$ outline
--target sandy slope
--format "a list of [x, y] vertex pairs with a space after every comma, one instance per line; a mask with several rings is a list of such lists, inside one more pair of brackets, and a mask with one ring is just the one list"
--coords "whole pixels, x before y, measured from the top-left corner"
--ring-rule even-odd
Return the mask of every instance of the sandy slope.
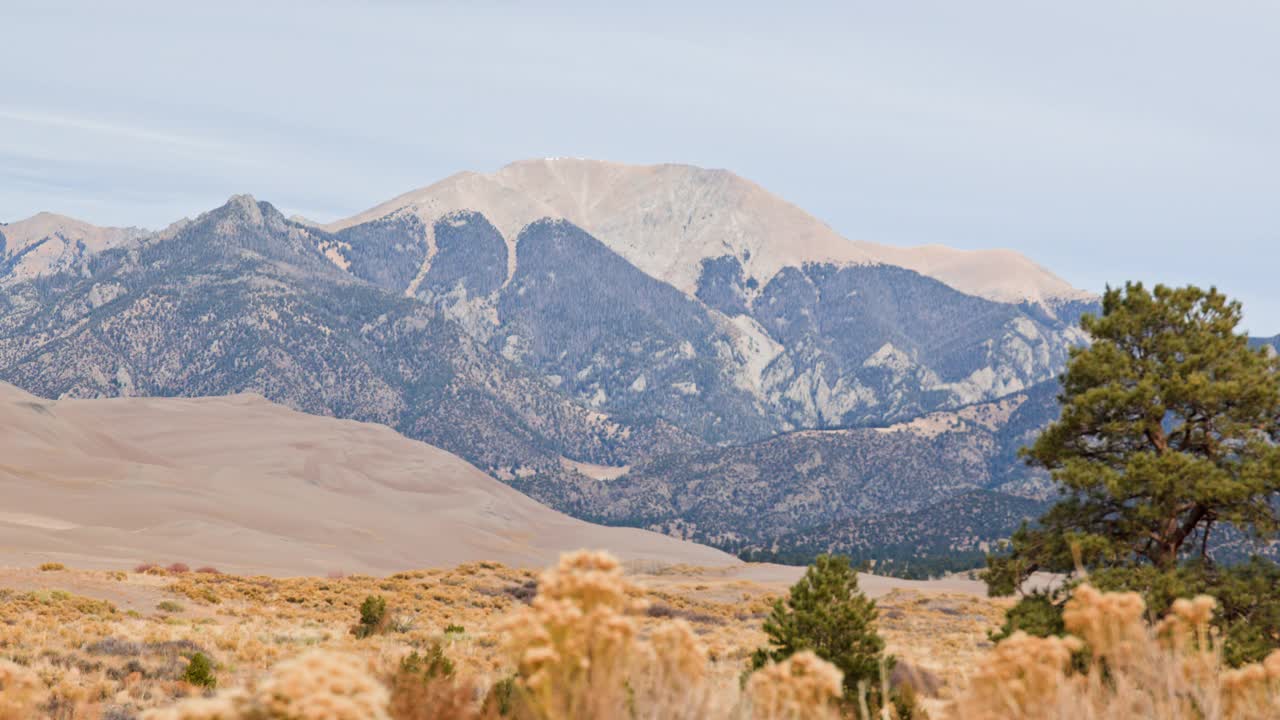
[[[717, 550], [637, 529], [600, 527], [564, 516], [521, 495], [448, 452], [401, 436], [384, 426], [301, 414], [252, 395], [192, 399], [148, 398], [46, 401], [0, 382], [0, 574], [0, 587], [35, 588], [65, 577], [2, 569], [58, 560], [72, 567], [124, 569], [142, 562], [208, 564], [230, 572], [312, 576], [336, 571], [386, 574], [412, 568], [442, 567], [483, 558], [526, 567], [549, 566], [560, 552], [581, 547], [609, 549], [621, 556], [643, 586], [666, 589], [695, 587], [732, 599], [745, 585], [781, 593], [804, 573], [804, 567], [743, 563]], [[896, 589], [983, 595], [982, 584], [960, 578], [926, 582], [862, 575], [862, 589], [874, 598]]]
[[214, 565], [226, 571], [283, 574], [322, 574], [333, 571], [384, 573], [488, 558], [520, 566], [545, 566], [562, 551], [581, 547], [606, 548], [627, 559], [710, 565], [735, 564], [731, 555], [641, 530], [595, 526], [557, 513], [506, 487], [450, 453], [403, 437], [383, 426], [300, 414], [251, 395], [194, 399], [127, 399], [43, 401], [0, 383], [0, 565], [30, 566], [49, 559], [80, 567], [123, 568], [142, 561]]
[[564, 218], [584, 228], [647, 273], [692, 294], [696, 287], [701, 259], [731, 254], [743, 259], [747, 274], [763, 284], [781, 268], [816, 261], [843, 263], [883, 263], [909, 268], [970, 294], [1006, 302], [1065, 300], [1088, 296], [1019, 253], [1006, 250], [963, 251], [937, 246], [901, 248], [847, 239], [801, 209], [732, 172], [676, 164], [634, 165], [581, 159], [557, 158], [516, 162], [490, 174], [463, 172], [393, 199], [367, 211], [323, 227], [336, 231], [399, 211], [413, 212], [430, 225], [444, 214], [465, 209], [482, 212], [512, 244], [521, 227], [543, 217]]
[[[733, 601], [744, 588], [760, 590], [777, 595], [783, 594], [805, 574], [806, 568], [768, 563], [745, 563], [731, 566], [712, 568], [646, 568], [645, 562], [632, 562], [629, 567], [634, 580], [640, 585], [649, 589], [673, 591], [720, 601]], [[986, 585], [978, 580], [972, 580], [963, 575], [953, 575], [934, 580], [909, 580], [859, 572], [859, 589], [869, 597], [878, 599], [896, 591], [916, 592], [932, 594], [943, 593], [986, 597]]]

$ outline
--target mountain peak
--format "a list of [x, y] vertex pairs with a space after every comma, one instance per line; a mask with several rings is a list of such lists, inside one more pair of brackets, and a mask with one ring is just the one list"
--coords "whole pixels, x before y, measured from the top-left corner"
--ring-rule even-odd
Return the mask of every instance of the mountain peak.
[[100, 227], [79, 219], [47, 211], [41, 211], [27, 218], [9, 223], [0, 224], [0, 229], [11, 242], [15, 240], [30, 242], [61, 233], [69, 237], [89, 235], [104, 232], [123, 230], [142, 232], [135, 228], [116, 228]]
[[0, 227], [17, 226], [29, 224], [55, 224], [62, 223], [87, 224], [82, 221], [63, 215], [47, 211], [40, 211], [27, 218], [8, 223], [0, 223]]
[[223, 207], [228, 210], [246, 218], [254, 225], [261, 225], [263, 221], [263, 215], [261, 206], [251, 194], [235, 194], [230, 197]]
[[610, 161], [560, 157], [515, 161], [492, 173], [463, 172], [401, 196], [355, 216], [323, 227], [333, 232], [402, 211], [417, 215], [429, 227], [449, 212], [471, 210], [484, 214], [511, 244], [524, 226], [543, 217], [566, 219], [589, 232], [643, 271], [690, 294], [695, 294], [704, 261], [728, 255], [739, 259], [746, 275], [762, 285], [783, 268], [817, 262], [896, 265], [930, 276], [964, 293], [1002, 302], [1050, 303], [1091, 297], [1024, 256], [1012, 251], [966, 251], [937, 246], [906, 248], [848, 239], [804, 210], [730, 171], [679, 164], [634, 165]]
[[283, 214], [269, 202], [257, 201], [251, 194], [237, 194], [231, 196], [223, 205], [202, 215], [197, 221], [204, 219], [215, 221], [218, 225], [219, 232], [226, 233], [245, 227], [257, 228], [268, 227], [274, 230], [282, 230], [287, 222]]
[[6, 224], [0, 224], [0, 233], [3, 237], [0, 247], [0, 261], [9, 260], [7, 268], [0, 270], [0, 281], [30, 279], [69, 268], [87, 255], [118, 246], [143, 235], [147, 231], [137, 228], [100, 227], [81, 220], [50, 212], [40, 212], [28, 218]]

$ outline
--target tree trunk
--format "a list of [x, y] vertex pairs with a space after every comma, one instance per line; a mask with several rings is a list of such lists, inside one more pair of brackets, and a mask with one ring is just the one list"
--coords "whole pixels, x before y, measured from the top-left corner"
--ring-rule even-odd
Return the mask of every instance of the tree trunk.
[[1176, 564], [1181, 548], [1186, 540], [1209, 514], [1209, 510], [1205, 506], [1198, 504], [1191, 509], [1184, 521], [1179, 525], [1177, 516], [1170, 517], [1166, 525], [1166, 531], [1159, 545], [1160, 550], [1158, 558], [1153, 559], [1157, 565], [1163, 569], [1168, 569]]

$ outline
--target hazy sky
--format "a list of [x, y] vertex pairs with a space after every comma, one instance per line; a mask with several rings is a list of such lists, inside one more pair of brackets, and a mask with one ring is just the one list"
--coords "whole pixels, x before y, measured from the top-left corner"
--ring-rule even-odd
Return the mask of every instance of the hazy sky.
[[76, 2], [0, 0], [0, 220], [12, 221], [46, 208], [102, 224], [160, 226], [219, 204], [232, 193], [249, 192], [290, 212], [322, 220], [345, 216], [463, 169], [491, 171], [512, 160], [546, 156], [580, 156], [641, 163], [672, 161], [732, 169], [803, 207], [848, 236], [887, 243], [1016, 248], [1087, 290], [1128, 279], [1217, 285], [1245, 302], [1249, 328], [1260, 335], [1280, 332], [1280, 92], [1280, 4], [1271, 1], [931, 2], [750, 3], [342, 2]]

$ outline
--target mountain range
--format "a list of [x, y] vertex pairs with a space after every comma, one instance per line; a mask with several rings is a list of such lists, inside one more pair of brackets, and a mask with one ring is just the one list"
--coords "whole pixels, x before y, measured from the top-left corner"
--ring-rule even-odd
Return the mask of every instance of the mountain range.
[[250, 392], [307, 413], [379, 423], [465, 458], [483, 471], [551, 506], [587, 520], [649, 528], [747, 554], [836, 549], [867, 555], [908, 542], [905, 527], [932, 527], [929, 552], [972, 550], [1001, 537], [1048, 496], [1046, 480], [1018, 463], [1016, 449], [1054, 416], [1056, 383], [1071, 347], [1086, 341], [1076, 323], [1097, 301], [1014, 252], [887, 247], [845, 239], [803, 211], [733, 173], [678, 165], [638, 166], [555, 158], [515, 163], [493, 174], [463, 173], [335, 223], [320, 225], [244, 196], [158, 232], [100, 228], [46, 214], [0, 227], [0, 378], [45, 398], [213, 396]]

